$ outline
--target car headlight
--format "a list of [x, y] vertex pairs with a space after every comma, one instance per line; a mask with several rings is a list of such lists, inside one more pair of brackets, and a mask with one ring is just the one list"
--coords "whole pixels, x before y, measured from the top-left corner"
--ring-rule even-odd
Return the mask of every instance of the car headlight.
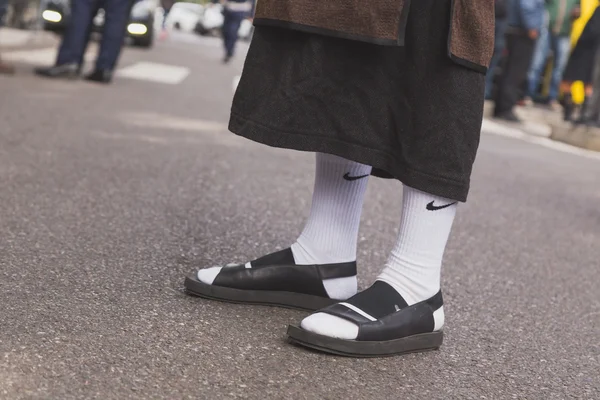
[[60, 22], [62, 20], [62, 16], [59, 12], [51, 10], [44, 10], [42, 14], [42, 18], [46, 21], [56, 23]]
[[144, 35], [148, 32], [148, 28], [143, 24], [137, 23], [130, 23], [129, 25], [128, 23], [127, 31], [132, 35]]

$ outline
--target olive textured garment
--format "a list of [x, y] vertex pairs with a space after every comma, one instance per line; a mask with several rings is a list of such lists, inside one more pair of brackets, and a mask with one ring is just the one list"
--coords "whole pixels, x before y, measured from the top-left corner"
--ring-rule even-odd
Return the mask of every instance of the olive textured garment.
[[[382, 45], [403, 46], [407, 21], [411, 0], [260, 0], [257, 4], [254, 25], [267, 25], [280, 27]], [[494, 38], [494, 0], [452, 0], [448, 45], [448, 54], [453, 61], [481, 72], [486, 71], [493, 52]]]

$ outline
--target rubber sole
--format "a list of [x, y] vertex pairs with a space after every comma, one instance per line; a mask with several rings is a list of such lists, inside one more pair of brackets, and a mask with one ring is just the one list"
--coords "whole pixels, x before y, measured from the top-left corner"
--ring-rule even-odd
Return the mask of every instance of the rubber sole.
[[196, 279], [194, 275], [186, 277], [184, 285], [187, 292], [193, 295], [209, 299], [233, 303], [274, 306], [288, 308], [311, 311], [322, 309], [337, 302], [336, 300], [317, 296], [291, 292], [254, 290], [243, 290], [206, 284]]
[[442, 345], [443, 339], [443, 331], [415, 335], [399, 339], [387, 341], [361, 341], [337, 339], [307, 331], [298, 326], [290, 325], [287, 332], [289, 342], [323, 352], [342, 356], [364, 358], [394, 356], [418, 352], [423, 352], [437, 350]]

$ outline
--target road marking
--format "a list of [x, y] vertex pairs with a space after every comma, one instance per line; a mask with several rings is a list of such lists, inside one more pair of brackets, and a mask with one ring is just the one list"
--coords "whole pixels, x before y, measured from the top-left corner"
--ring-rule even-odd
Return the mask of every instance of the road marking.
[[176, 116], [177, 115], [162, 114], [150, 112], [125, 112], [117, 115], [117, 119], [125, 124], [143, 128], [149, 128], [179, 131], [194, 131], [217, 132], [227, 131], [227, 124], [221, 122], [199, 119], [195, 119]]
[[57, 51], [53, 48], [44, 48], [46, 49], [33, 50], [29, 50], [15, 51], [3, 53], [3, 59], [13, 62], [19, 62], [38, 65], [45, 65], [50, 66], [54, 64], [56, 59], [56, 55]]
[[519, 129], [506, 126], [484, 118], [482, 125], [482, 132], [489, 133], [501, 136], [513, 138], [536, 144], [548, 148], [565, 153], [581, 156], [586, 158], [600, 160], [600, 153], [590, 150], [584, 149], [561, 142], [553, 140], [549, 138], [531, 135], [526, 133]]
[[3, 29], [2, 35], [0, 38], [0, 45], [3, 47], [7, 47], [22, 46], [27, 44], [30, 40], [32, 36], [31, 31], [23, 31], [15, 29], [9, 28], [5, 28], [5, 30]]
[[180, 83], [191, 73], [189, 68], [164, 64], [149, 62], [139, 62], [127, 67], [122, 68], [117, 71], [116, 76], [123, 78], [127, 78], [154, 82], [168, 84], [176, 85]]
[[[54, 46], [50, 48], [46, 48], [33, 50], [23, 50], [6, 52], [2, 54], [2, 58], [8, 61], [43, 66], [51, 66], [55, 64], [57, 54], [57, 50]], [[84, 57], [85, 61], [91, 61], [94, 59], [97, 46], [95, 45], [90, 45]]]

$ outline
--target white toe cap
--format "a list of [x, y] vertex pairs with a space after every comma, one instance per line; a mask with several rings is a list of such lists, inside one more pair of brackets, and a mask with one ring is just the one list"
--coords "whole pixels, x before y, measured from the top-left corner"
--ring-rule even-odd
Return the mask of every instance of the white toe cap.
[[198, 280], [205, 284], [212, 285], [216, 277], [219, 273], [221, 271], [222, 267], [210, 267], [212, 268], [207, 268], [199, 270], [197, 274], [197, 276]]
[[347, 340], [354, 340], [357, 338], [359, 329], [357, 325], [339, 317], [324, 313], [315, 313], [305, 318], [301, 323], [301, 328], [318, 334], [335, 338]]

